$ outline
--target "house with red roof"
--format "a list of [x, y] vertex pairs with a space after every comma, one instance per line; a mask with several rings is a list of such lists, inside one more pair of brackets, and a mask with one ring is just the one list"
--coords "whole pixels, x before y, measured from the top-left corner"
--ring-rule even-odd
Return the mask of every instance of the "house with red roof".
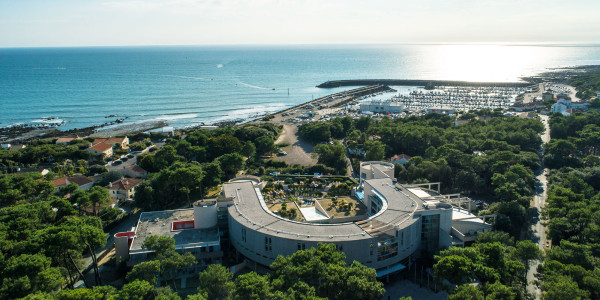
[[51, 181], [56, 187], [58, 191], [59, 190], [68, 185], [71, 183], [74, 183], [78, 185], [80, 190], [85, 190], [90, 189], [93, 185], [94, 184], [93, 180], [88, 177], [81, 175], [77, 175], [75, 176], [67, 176], [56, 179]]
[[135, 193], [135, 187], [143, 181], [141, 179], [131, 178], [123, 178], [110, 183], [106, 187], [110, 192], [110, 196], [121, 201], [133, 201]]
[[87, 150], [93, 153], [100, 154], [104, 155], [104, 157], [110, 157], [113, 153], [113, 146], [109, 144], [104, 142], [100, 142], [89, 147]]
[[411, 159], [411, 156], [409, 156], [405, 154], [398, 154], [400, 155], [395, 155], [389, 159], [390, 162], [396, 164], [401, 164], [403, 165]]
[[127, 149], [129, 144], [129, 140], [127, 136], [123, 137], [121, 137], [103, 138], [95, 139], [93, 143], [93, 144], [104, 143], [108, 144], [114, 147], [115, 145], [120, 144], [122, 149]]
[[121, 170], [121, 173], [126, 176], [134, 178], [145, 178], [148, 172], [139, 166], [135, 165], [131, 165], [126, 167]]

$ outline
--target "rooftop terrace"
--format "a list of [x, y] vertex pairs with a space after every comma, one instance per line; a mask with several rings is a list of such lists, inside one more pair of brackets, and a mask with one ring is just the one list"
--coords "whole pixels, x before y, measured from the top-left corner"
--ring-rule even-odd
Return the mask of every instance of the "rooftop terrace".
[[190, 221], [194, 220], [193, 208], [189, 209], [185, 209], [150, 212], [143, 212], [140, 216], [136, 230], [134, 239], [131, 246], [130, 251], [137, 251], [146, 250], [142, 248], [144, 240], [151, 235], [159, 235], [172, 237], [175, 241], [176, 248], [186, 248], [206, 244], [220, 243], [219, 231], [217, 227], [206, 229], [189, 229], [173, 230], [173, 222]]
[[225, 197], [233, 199], [234, 205], [229, 208], [230, 216], [245, 226], [252, 229], [266, 234], [297, 239], [304, 238], [319, 241], [329, 241], [333, 239], [354, 240], [362, 239], [382, 231], [391, 229], [399, 226], [404, 227], [409, 225], [416, 220], [412, 216], [417, 209], [424, 209], [424, 201], [399, 185], [395, 185], [390, 178], [368, 181], [388, 203], [381, 211], [367, 220], [356, 222], [333, 224], [320, 224], [297, 222], [288, 220], [275, 215], [267, 208], [258, 189], [253, 186], [251, 182], [237, 182], [224, 184], [223, 189]]

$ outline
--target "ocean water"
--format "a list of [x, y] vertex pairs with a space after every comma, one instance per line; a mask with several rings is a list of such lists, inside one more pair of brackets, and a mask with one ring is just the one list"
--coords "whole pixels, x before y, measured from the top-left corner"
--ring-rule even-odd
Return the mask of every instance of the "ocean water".
[[600, 45], [382, 45], [360, 46], [210, 46], [47, 48], [12, 48], [0, 49], [0, 127], [20, 123], [47, 122], [43, 118], [51, 117], [66, 122], [60, 129], [69, 129], [97, 125], [120, 118], [126, 118], [125, 124], [147, 120], [165, 120], [173, 126], [180, 128], [203, 122], [207, 124], [225, 120], [251, 118], [263, 113], [278, 111], [335, 92], [350, 88], [320, 89], [314, 86], [328, 80], [370, 78], [467, 80], [478, 81], [518, 81], [519, 77], [533, 75], [551, 68], [581, 65], [600, 64]]

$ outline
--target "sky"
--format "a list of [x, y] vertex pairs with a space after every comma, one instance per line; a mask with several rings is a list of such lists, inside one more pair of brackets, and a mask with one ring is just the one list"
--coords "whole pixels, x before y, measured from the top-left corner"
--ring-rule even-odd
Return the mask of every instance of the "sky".
[[0, 47], [124, 46], [129, 45], [209, 45], [232, 44], [371, 44], [412, 43], [600, 43], [600, 1], [594, 0], [374, 0], [133, 0], [0, 0]]

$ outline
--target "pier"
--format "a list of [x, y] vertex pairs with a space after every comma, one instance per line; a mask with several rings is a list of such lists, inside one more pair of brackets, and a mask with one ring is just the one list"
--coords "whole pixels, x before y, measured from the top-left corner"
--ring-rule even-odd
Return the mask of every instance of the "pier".
[[299, 109], [306, 109], [310, 107], [310, 105], [316, 105], [319, 103], [323, 103], [328, 102], [328, 107], [338, 107], [346, 104], [359, 97], [392, 90], [389, 86], [378, 84], [358, 88], [329, 95], [312, 100], [265, 116], [258, 119], [259, 120], [271, 120], [276, 117], [280, 117], [284, 114], [287, 114], [295, 111]]
[[361, 86], [376, 85], [399, 86], [413, 86], [424, 87], [427, 89], [432, 89], [439, 86], [470, 87], [513, 87], [515, 88], [532, 86], [532, 83], [526, 82], [480, 82], [460, 81], [438, 80], [425, 80], [403, 79], [357, 79], [353, 80], [340, 80], [328, 81], [316, 86], [319, 88], [333, 88], [347, 86]]

